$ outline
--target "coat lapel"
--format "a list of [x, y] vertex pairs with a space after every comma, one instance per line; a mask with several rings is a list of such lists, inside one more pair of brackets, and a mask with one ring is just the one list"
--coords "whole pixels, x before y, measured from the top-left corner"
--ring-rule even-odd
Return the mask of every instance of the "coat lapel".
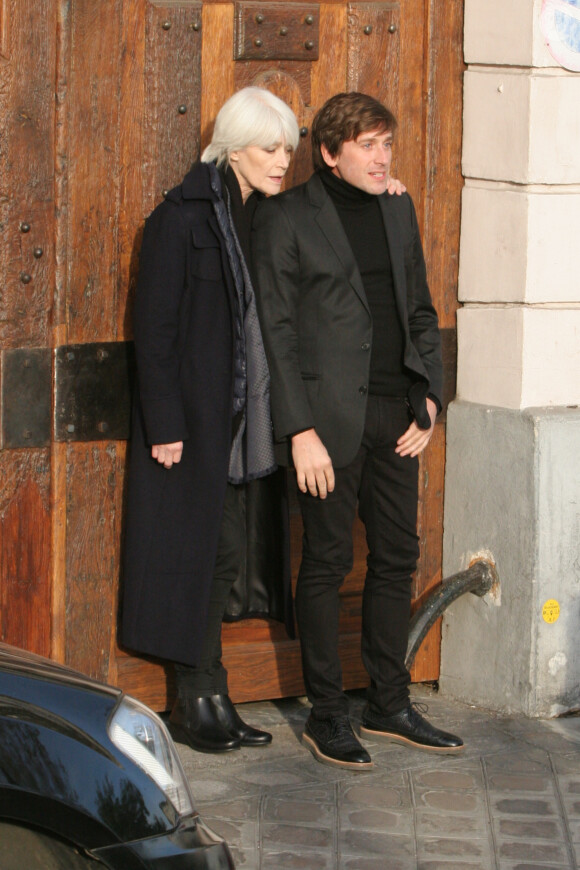
[[312, 205], [319, 209], [315, 219], [342, 266], [350, 283], [366, 309], [370, 311], [361, 276], [349, 243], [340, 219], [331, 199], [326, 192], [321, 181], [315, 173], [309, 181], [310, 197]]
[[379, 200], [389, 248], [394, 286], [395, 298], [403, 328], [408, 331], [406, 275], [404, 265], [404, 259], [403, 248], [399, 223], [395, 211], [392, 207], [391, 198], [387, 196], [380, 196]]

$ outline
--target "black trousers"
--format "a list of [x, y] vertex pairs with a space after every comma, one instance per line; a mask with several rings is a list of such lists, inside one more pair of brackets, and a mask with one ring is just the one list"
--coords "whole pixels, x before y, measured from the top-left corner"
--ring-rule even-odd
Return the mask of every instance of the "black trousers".
[[228, 694], [227, 670], [223, 667], [221, 638], [222, 622], [231, 589], [239, 573], [241, 560], [245, 551], [244, 498], [244, 485], [236, 485], [227, 483], [227, 487], [215, 568], [212, 584], [205, 637], [199, 662], [196, 667], [175, 664], [175, 672], [178, 691], [181, 695], [188, 694], [194, 697], [208, 697], [214, 694]]
[[415, 569], [419, 551], [416, 529], [418, 493], [418, 458], [399, 457], [394, 450], [398, 438], [411, 424], [410, 412], [404, 399], [369, 396], [363, 440], [355, 459], [345, 468], [335, 469], [335, 489], [325, 500], [299, 493], [304, 528], [302, 561], [296, 591], [296, 614], [301, 643], [303, 672], [308, 696], [315, 716], [341, 715], [348, 712], [348, 702], [342, 688], [342, 671], [338, 653], [339, 589], [353, 565], [352, 529], [358, 501], [359, 515], [365, 526], [369, 554], [363, 597], [362, 628], [362, 658], [370, 679], [368, 700], [373, 711], [387, 715], [398, 712], [408, 704], [410, 678], [405, 663], [411, 600], [411, 576]]

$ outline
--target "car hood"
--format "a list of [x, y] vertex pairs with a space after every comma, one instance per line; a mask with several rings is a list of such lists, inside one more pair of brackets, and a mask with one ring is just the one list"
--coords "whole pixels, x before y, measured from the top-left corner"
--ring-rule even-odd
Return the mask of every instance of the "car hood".
[[0, 671], [6, 671], [14, 673], [22, 673], [56, 682], [75, 685], [89, 690], [107, 695], [120, 696], [121, 690], [93, 679], [64, 665], [22, 649], [0, 642]]

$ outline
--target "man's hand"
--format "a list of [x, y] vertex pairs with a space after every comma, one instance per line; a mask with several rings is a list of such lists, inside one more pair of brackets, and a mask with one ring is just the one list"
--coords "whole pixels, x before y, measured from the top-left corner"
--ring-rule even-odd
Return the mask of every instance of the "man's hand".
[[434, 428], [437, 411], [437, 405], [429, 398], [426, 399], [428, 413], [431, 420], [431, 424], [430, 428], [426, 430], [418, 427], [417, 423], [413, 421], [407, 430], [398, 440], [395, 452], [401, 456], [409, 456], [414, 457], [420, 454], [430, 441]]
[[331, 460], [325, 447], [314, 429], [309, 429], [292, 436], [292, 454], [297, 476], [298, 489], [305, 494], [308, 490], [312, 496], [318, 496], [322, 499], [326, 498], [327, 494], [333, 491], [335, 483], [334, 471]]
[[175, 442], [174, 443], [166, 444], [153, 445], [151, 451], [152, 456], [157, 462], [165, 467], [165, 468], [170, 469], [174, 463], [179, 463], [181, 459], [183, 450], [183, 441]]
[[387, 193], [392, 194], [400, 195], [407, 191], [406, 187], [400, 180], [390, 177], [388, 181], [387, 188]]

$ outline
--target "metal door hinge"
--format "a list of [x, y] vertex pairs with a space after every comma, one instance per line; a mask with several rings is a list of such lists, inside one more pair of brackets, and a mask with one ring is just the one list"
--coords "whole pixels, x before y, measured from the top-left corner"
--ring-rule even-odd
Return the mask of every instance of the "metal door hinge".
[[2, 351], [0, 406], [0, 448], [44, 447], [55, 441], [123, 440], [130, 436], [131, 397], [135, 370], [134, 347], [133, 342], [108, 342], [62, 346], [57, 348], [25, 348]]

